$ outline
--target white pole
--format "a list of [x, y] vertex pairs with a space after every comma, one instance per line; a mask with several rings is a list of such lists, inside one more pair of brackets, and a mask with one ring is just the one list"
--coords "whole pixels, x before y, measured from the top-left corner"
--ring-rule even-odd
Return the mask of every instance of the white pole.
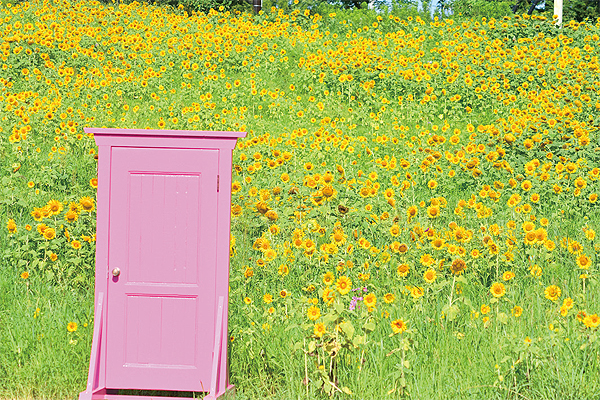
[[556, 23], [558, 26], [562, 25], [563, 11], [563, 0], [554, 0], [554, 15], [558, 16]]

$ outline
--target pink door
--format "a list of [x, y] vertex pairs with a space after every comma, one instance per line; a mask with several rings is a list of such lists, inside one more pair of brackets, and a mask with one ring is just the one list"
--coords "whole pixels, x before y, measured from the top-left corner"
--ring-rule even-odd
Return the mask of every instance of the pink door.
[[[109, 222], [109, 275], [107, 313], [106, 387], [157, 390], [208, 391], [210, 385], [215, 316], [215, 279], [216, 259], [218, 150], [113, 147], [112, 151]], [[112, 274], [120, 272], [116, 278]]]

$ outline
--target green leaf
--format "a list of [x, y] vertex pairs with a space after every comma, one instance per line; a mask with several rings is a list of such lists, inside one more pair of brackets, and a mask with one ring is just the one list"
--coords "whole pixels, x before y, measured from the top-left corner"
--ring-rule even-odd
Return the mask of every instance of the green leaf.
[[463, 304], [464, 304], [470, 308], [474, 308], [472, 307], [472, 303], [470, 299], [464, 297], [460, 297], [459, 300], [463, 302]]
[[355, 331], [355, 329], [351, 322], [347, 321], [340, 323], [340, 327], [349, 339], [352, 339], [354, 335]]
[[[309, 323], [304, 323], [306, 324], [302, 324], [301, 326], [303, 330], [307, 330], [313, 328], [314, 326], [313, 324]], [[285, 331], [288, 331], [295, 327], [294, 325], [289, 325], [291, 326], [286, 327]]]
[[354, 336], [354, 337], [352, 340], [353, 345], [355, 346], [359, 346], [359, 345], [364, 343], [365, 341], [365, 336], [363, 335], [356, 335], [358, 336]]
[[347, 387], [345, 386], [341, 388], [342, 392], [349, 395], [351, 395], [354, 393]]
[[454, 305], [445, 305], [442, 310], [446, 315], [447, 320], [449, 321], [453, 321], [457, 316], [460, 312], [460, 308], [458, 306]]
[[366, 332], [370, 332], [374, 331], [376, 326], [374, 322], [370, 321], [364, 325], [364, 329]]
[[339, 314], [340, 314], [344, 311], [345, 307], [344, 306], [341, 302], [337, 301], [336, 301], [334, 305], [334, 310]]
[[498, 321], [499, 321], [504, 324], [507, 324], [508, 322], [508, 316], [507, 314], [502, 312], [503, 313], [498, 313], [497, 316]]
[[406, 380], [405, 377], [401, 377], [399, 381], [400, 386], [404, 388], [407, 386]]
[[47, 272], [46, 270], [46, 280], [49, 282], [53, 280], [54, 280], [54, 273], [52, 271], [48, 270]]
[[321, 318], [323, 318], [322, 320], [324, 324], [328, 324], [334, 322], [338, 317], [337, 313], [331, 312], [328, 313]]
[[308, 347], [308, 351], [312, 353], [313, 352], [315, 351], [316, 347], [316, 343], [315, 341], [311, 341], [310, 343], [309, 341]]

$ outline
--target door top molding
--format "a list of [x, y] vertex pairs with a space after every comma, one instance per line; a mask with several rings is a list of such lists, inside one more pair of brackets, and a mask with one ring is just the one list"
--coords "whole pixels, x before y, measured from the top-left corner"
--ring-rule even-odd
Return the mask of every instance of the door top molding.
[[230, 138], [239, 138], [246, 137], [247, 132], [229, 131], [206, 131], [184, 130], [171, 130], [149, 129], [130, 129], [104, 128], [84, 127], [84, 133], [92, 133], [96, 136], [139, 136], [162, 137], [200, 138], [217, 138], [221, 139]]

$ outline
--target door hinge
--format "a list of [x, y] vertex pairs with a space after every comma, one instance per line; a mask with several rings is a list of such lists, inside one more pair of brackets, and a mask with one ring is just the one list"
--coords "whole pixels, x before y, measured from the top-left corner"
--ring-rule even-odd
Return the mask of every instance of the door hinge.
[[220, 175], [217, 175], [217, 192], [219, 192], [219, 188], [220, 182], [219, 184], [220, 179]]

